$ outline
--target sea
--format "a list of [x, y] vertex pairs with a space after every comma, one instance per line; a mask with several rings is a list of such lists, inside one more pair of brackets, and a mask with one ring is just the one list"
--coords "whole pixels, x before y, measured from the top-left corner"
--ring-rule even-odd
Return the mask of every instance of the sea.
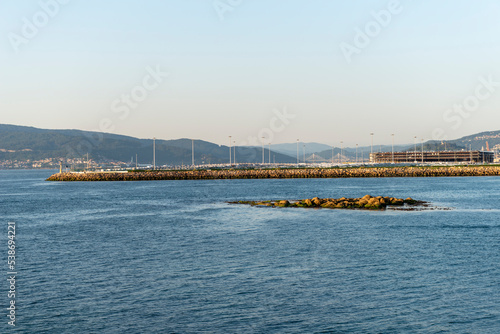
[[[430, 333], [500, 333], [500, 177], [398, 178], [214, 180], [113, 182], [48, 182], [44, 180], [56, 171], [44, 170], [0, 170], [1, 254], [0, 333]], [[377, 211], [254, 207], [226, 203], [239, 200], [302, 199], [316, 197], [361, 197], [367, 194], [424, 200], [441, 209], [416, 211]], [[15, 298], [8, 297], [11, 286], [7, 258], [9, 240], [15, 240]], [[15, 326], [9, 325], [10, 304], [15, 300]], [[15, 226], [15, 239], [8, 237], [8, 224]]]

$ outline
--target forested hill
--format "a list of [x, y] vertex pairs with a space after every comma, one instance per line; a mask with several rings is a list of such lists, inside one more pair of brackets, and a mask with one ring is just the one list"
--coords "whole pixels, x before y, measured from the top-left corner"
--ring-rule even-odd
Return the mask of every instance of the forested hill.
[[[98, 162], [113, 161], [127, 162], [135, 159], [137, 153], [139, 164], [151, 164], [153, 159], [153, 140], [113, 134], [75, 130], [51, 130], [22, 126], [0, 124], [0, 160], [34, 161], [50, 158], [82, 158], [88, 153], [91, 159]], [[424, 150], [439, 150], [450, 149], [455, 150], [468, 149], [470, 144], [473, 150], [487, 149], [487, 144], [491, 150], [496, 145], [500, 145], [500, 131], [488, 131], [448, 141], [427, 141], [424, 146]], [[179, 139], [175, 140], [156, 140], [156, 159], [157, 165], [170, 164], [174, 165], [191, 164], [191, 139]], [[194, 140], [195, 164], [220, 163], [229, 163], [229, 147], [201, 140]], [[260, 147], [236, 147], [236, 161], [241, 163], [245, 162], [258, 163], [262, 161], [262, 152]], [[271, 160], [280, 163], [296, 163], [296, 154], [289, 155], [271, 150]], [[332, 153], [330, 149], [322, 152], [312, 152], [308, 147], [307, 154], [308, 161], [314, 161], [314, 153], [318, 162], [322, 159], [331, 160]], [[344, 148], [343, 155], [353, 160], [355, 155], [355, 149]], [[269, 152], [266, 146], [265, 151], [265, 161], [269, 163]], [[340, 149], [335, 147], [334, 156], [340, 155]], [[364, 150], [364, 156], [368, 159], [368, 151]], [[299, 156], [302, 160], [303, 152], [301, 148]], [[413, 144], [404, 149], [413, 149]], [[291, 147], [297, 143], [286, 144]], [[384, 150], [391, 149], [386, 146]]]
[[[88, 152], [90, 158], [96, 161], [129, 161], [137, 155], [139, 163], [152, 163], [153, 155], [153, 139], [141, 139], [127, 136], [105, 133], [76, 130], [49, 130], [30, 127], [0, 124], [0, 160], [40, 160], [48, 158], [83, 158]], [[179, 139], [175, 140], [156, 140], [156, 165], [169, 164], [191, 164], [192, 144], [191, 139]], [[229, 147], [215, 144], [201, 140], [194, 140], [195, 164], [208, 163], [229, 163]], [[236, 162], [262, 162], [262, 152], [260, 148], [238, 147], [236, 151]], [[278, 162], [294, 162], [295, 158], [271, 151], [271, 158]], [[265, 158], [268, 162], [268, 150], [265, 148]]]

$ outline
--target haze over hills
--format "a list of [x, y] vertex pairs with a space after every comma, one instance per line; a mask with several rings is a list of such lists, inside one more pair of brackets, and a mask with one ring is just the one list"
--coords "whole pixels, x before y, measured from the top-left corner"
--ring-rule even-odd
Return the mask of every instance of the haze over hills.
[[[137, 153], [139, 164], [151, 164], [153, 157], [153, 139], [141, 139], [128, 136], [105, 133], [76, 130], [55, 130], [41, 129], [32, 127], [0, 124], [0, 160], [16, 160], [20, 161], [62, 158], [83, 158], [88, 152], [90, 159], [97, 161], [118, 161], [127, 162], [134, 161]], [[177, 139], [175, 140], [156, 140], [156, 165], [191, 165], [191, 139]], [[445, 142], [437, 141], [427, 141], [424, 145], [424, 150], [465, 149], [471, 145], [473, 150], [479, 150], [486, 147], [488, 142], [490, 149], [500, 144], [500, 131], [488, 131]], [[216, 164], [229, 162], [229, 147], [200, 140], [194, 140], [195, 164]], [[332, 149], [329, 145], [318, 143], [305, 143], [299, 142], [299, 159], [303, 162], [304, 154], [308, 162], [332, 161]], [[287, 143], [283, 144], [271, 145], [271, 161], [278, 163], [295, 163], [297, 158], [297, 143]], [[236, 162], [243, 163], [262, 163], [262, 147], [236, 147]], [[356, 148], [342, 148], [342, 161], [350, 160], [354, 162], [356, 155]], [[358, 159], [368, 160], [371, 147], [358, 147]], [[392, 150], [392, 145], [374, 145], [374, 152]], [[413, 150], [415, 145], [408, 144], [395, 146], [395, 151]], [[341, 150], [338, 146], [333, 149], [334, 162], [339, 161]], [[269, 163], [269, 151], [265, 145], [264, 154], [265, 161]], [[417, 149], [421, 149], [420, 142]]]

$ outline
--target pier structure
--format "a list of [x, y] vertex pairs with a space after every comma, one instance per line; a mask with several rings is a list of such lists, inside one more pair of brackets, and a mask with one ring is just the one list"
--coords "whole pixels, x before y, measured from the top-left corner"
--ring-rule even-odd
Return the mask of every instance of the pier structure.
[[500, 176], [500, 166], [483, 165], [467, 166], [396, 166], [392, 167], [316, 168], [287, 168], [265, 169], [248, 169], [186, 170], [144, 171], [100, 172], [62, 173], [54, 174], [46, 180], [51, 181], [127, 181], [172, 180], [191, 180], [240, 179], [273, 179], [296, 178], [329, 178], [406, 177], [484, 176]]

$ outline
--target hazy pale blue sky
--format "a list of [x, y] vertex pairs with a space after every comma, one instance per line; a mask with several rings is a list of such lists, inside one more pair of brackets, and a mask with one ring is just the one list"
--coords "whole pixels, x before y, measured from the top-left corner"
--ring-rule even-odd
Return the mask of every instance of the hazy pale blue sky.
[[[33, 1], [0, 0], [0, 123], [24, 125], [46, 128], [109, 129], [115, 133], [147, 138], [198, 138], [226, 145], [230, 134], [239, 144], [252, 143], [252, 138], [271, 135], [274, 142], [315, 141], [338, 146], [341, 140], [348, 146], [369, 144], [371, 132], [375, 133], [375, 144], [389, 144], [393, 132], [397, 143], [411, 143], [414, 136], [427, 139], [446, 136], [451, 139], [485, 130], [500, 130], [500, 3], [495, 0], [392, 1], [288, 0], [148, 0], [141, 1], [111, 0]], [[276, 112], [286, 110], [295, 117], [280, 120]], [[170, 73], [167, 77], [149, 74], [158, 70]], [[121, 98], [133, 94], [137, 99], [127, 103]], [[345, 56], [346, 44], [357, 52]]]

